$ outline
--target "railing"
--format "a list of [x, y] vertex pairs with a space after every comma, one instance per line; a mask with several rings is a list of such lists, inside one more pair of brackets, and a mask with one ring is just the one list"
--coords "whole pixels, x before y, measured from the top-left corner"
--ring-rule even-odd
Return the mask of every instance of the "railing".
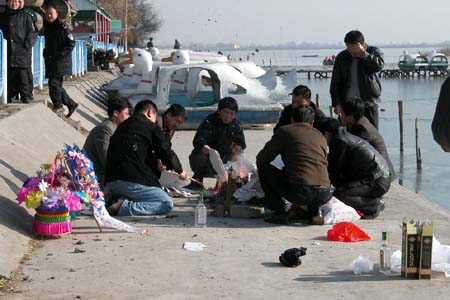
[[7, 102], [7, 78], [6, 74], [7, 70], [7, 63], [6, 65], [7, 57], [7, 49], [6, 40], [3, 39], [3, 34], [1, 30], [0, 32], [0, 103], [2, 104], [6, 104]]
[[[32, 52], [32, 60], [33, 82], [34, 87], [43, 88], [43, 85], [47, 83], [47, 79], [45, 77], [45, 65], [43, 55], [43, 50], [45, 46], [45, 38], [40, 36], [33, 47]], [[75, 48], [72, 52], [72, 76], [80, 76], [86, 73], [88, 69], [88, 53], [86, 41], [82, 40], [76, 40]], [[2, 31], [0, 31], [0, 100], [0, 104], [7, 104], [7, 49], [6, 40], [3, 39]], [[94, 41], [92, 46], [93, 50], [102, 48], [107, 50], [112, 49], [117, 54], [123, 52], [124, 47], [113, 44], [106, 44], [102, 42], [98, 42]]]

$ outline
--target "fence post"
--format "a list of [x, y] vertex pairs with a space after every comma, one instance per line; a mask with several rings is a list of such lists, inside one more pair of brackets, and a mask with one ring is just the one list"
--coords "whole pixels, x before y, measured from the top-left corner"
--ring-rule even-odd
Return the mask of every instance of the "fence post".
[[403, 153], [404, 149], [403, 132], [404, 132], [403, 121], [403, 104], [402, 100], [400, 100], [398, 101], [399, 117], [400, 135], [400, 152]]
[[417, 170], [422, 170], [422, 163], [421, 152], [419, 144], [419, 137], [418, 124], [418, 120], [419, 119], [415, 118], [415, 133], [416, 151], [416, 156]]
[[315, 98], [316, 102], [316, 106], [318, 110], [320, 107], [320, 99], [319, 94], [316, 94], [316, 100]]
[[2, 53], [0, 53], [2, 62], [2, 70], [0, 70], [2, 72], [3, 88], [1, 99], [2, 104], [7, 104], [7, 84], [8, 86], [7, 77], [7, 43], [5, 39], [3, 39], [3, 35], [0, 35], [1, 39], [2, 47]]

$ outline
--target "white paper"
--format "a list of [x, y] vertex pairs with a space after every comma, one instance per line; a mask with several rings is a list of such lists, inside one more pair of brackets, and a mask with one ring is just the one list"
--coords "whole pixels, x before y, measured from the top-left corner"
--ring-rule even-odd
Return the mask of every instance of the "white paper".
[[183, 245], [183, 249], [189, 251], [196, 252], [203, 251], [207, 246], [202, 243], [198, 242], [184, 242]]

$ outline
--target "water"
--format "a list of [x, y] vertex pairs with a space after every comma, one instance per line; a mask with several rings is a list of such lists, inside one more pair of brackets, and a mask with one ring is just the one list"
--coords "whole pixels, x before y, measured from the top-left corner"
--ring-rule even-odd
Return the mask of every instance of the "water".
[[[380, 108], [384, 111], [380, 111], [380, 131], [384, 138], [392, 161], [399, 175], [398, 181], [407, 188], [426, 197], [439, 205], [450, 209], [449, 193], [448, 189], [450, 174], [450, 153], [445, 153], [433, 139], [431, 131], [431, 122], [435, 109], [441, 86], [446, 78], [423, 78], [395, 79], [381, 79], [382, 91]], [[253, 56], [250, 54], [251, 59], [261, 66], [262, 59], [266, 62], [271, 58], [273, 63], [291, 65], [290, 61], [297, 62], [299, 66], [320, 66], [323, 58], [340, 52], [336, 49], [319, 49], [317, 50], [279, 50], [261, 51]], [[301, 83], [309, 86], [313, 94], [319, 94], [321, 108], [327, 115], [329, 112], [328, 108], [331, 102], [329, 93], [330, 79], [307, 79], [305, 74], [299, 77]], [[400, 155], [400, 141], [398, 107], [397, 100], [403, 100], [404, 120], [404, 154]], [[422, 163], [422, 171], [418, 172], [416, 166], [415, 139], [415, 118], [418, 118], [419, 134], [419, 144], [421, 149]], [[386, 64], [395, 64], [404, 49], [396, 48], [383, 49]], [[250, 50], [231, 51], [232, 58], [241, 57], [245, 60]], [[435, 49], [406, 49], [411, 53], [415, 53], [419, 50], [424, 51], [430, 51]], [[320, 57], [301, 57], [306, 54], [318, 54]]]

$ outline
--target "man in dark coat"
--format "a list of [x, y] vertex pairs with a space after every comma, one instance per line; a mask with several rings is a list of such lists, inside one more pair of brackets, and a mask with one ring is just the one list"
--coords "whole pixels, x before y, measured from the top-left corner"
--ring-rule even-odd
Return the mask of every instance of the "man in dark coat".
[[354, 30], [347, 33], [344, 39], [347, 49], [339, 53], [336, 58], [334, 64], [330, 87], [330, 94], [335, 113], [339, 115], [340, 106], [341, 102], [348, 98], [360, 98], [366, 104], [365, 115], [374, 126], [378, 129], [378, 103], [381, 92], [381, 86], [376, 73], [382, 70], [384, 64], [383, 53], [377, 48], [366, 44], [363, 34], [359, 30]]
[[37, 30], [30, 15], [21, 9], [24, 0], [9, 0], [5, 12], [0, 15], [0, 27], [7, 42], [8, 71], [8, 103], [11, 103], [11, 97], [15, 94], [20, 93], [21, 101], [25, 103], [30, 102], [31, 98], [27, 68], [31, 67], [31, 57], [32, 49], [37, 37]]
[[[318, 215], [318, 207], [330, 200], [332, 196], [332, 192], [327, 169], [327, 142], [321, 133], [313, 127], [314, 111], [310, 106], [301, 106], [294, 109], [293, 116], [293, 123], [282, 127], [275, 132], [271, 139], [257, 155], [256, 160], [260, 182], [265, 194], [264, 207], [274, 211], [273, 215], [265, 219], [266, 222], [281, 224], [288, 224], [290, 221], [287, 214], [283, 198], [295, 205], [307, 205], [312, 218]], [[283, 171], [271, 164], [277, 155], [281, 155], [284, 166]]]
[[358, 137], [347, 132], [336, 119], [328, 118], [324, 118], [318, 125], [318, 129], [323, 133], [327, 141], [329, 147], [328, 164], [328, 171], [331, 183], [336, 189], [333, 195], [346, 204], [360, 211], [364, 214], [364, 218], [376, 218], [384, 207], [384, 201], [382, 197], [389, 190], [391, 182], [388, 165], [382, 156], [366, 141]]
[[[241, 124], [235, 116], [238, 110], [238, 105], [235, 99], [231, 97], [225, 97], [219, 101], [218, 108], [216, 112], [207, 116], [198, 128], [193, 141], [194, 148], [189, 158], [191, 168], [194, 173], [193, 178], [201, 182], [204, 177], [213, 176], [215, 173], [209, 159], [209, 152], [210, 148], [217, 150], [224, 164], [231, 159], [234, 155], [242, 152], [246, 147], [245, 139]], [[191, 182], [188, 188], [200, 188], [201, 186]]]
[[108, 101], [108, 118], [91, 130], [87, 138], [83, 147], [94, 165], [95, 172], [99, 180], [100, 185], [103, 189], [105, 182], [105, 172], [107, 155], [110, 139], [117, 127], [124, 121], [128, 119], [131, 108], [131, 106], [127, 99], [121, 96], [117, 96]]
[[450, 124], [449, 120], [450, 112], [450, 77], [445, 80], [445, 81], [442, 85], [437, 103], [435, 112], [433, 118], [431, 127], [433, 135], [434, 140], [441, 146], [444, 151], [450, 152]]
[[303, 85], [299, 85], [295, 87], [290, 95], [292, 96], [291, 104], [285, 107], [281, 113], [278, 123], [274, 126], [274, 132], [276, 132], [280, 127], [294, 123], [292, 119], [294, 110], [300, 106], [309, 106], [313, 109], [314, 113], [314, 124], [318, 123], [320, 119], [324, 118], [325, 114], [318, 108], [316, 106], [311, 100], [311, 91], [307, 86]]
[[350, 133], [359, 137], [367, 141], [381, 154], [388, 164], [391, 176], [391, 180], [395, 180], [396, 174], [393, 165], [391, 161], [383, 138], [379, 132], [369, 121], [364, 115], [365, 105], [360, 99], [348, 99], [341, 103], [340, 120]]
[[62, 104], [66, 105], [68, 109], [68, 113], [66, 117], [70, 117], [79, 105], [70, 97], [62, 86], [63, 76], [71, 74], [71, 55], [72, 51], [75, 46], [75, 42], [67, 26], [58, 18], [58, 14], [56, 8], [50, 5], [46, 10], [46, 21], [44, 25], [45, 44], [44, 55], [46, 70], [46, 75], [49, 79], [48, 84], [50, 97], [53, 103], [53, 110], [60, 115], [64, 110]]
[[178, 104], [173, 104], [157, 119], [157, 123], [161, 128], [164, 135], [170, 144], [175, 133], [176, 129], [184, 123], [187, 118], [186, 110], [182, 105]]
[[120, 124], [111, 138], [107, 154], [105, 198], [107, 202], [108, 210], [111, 214], [126, 215], [147, 215], [164, 214], [170, 211], [173, 206], [171, 198], [162, 190], [159, 182], [160, 172], [165, 169], [173, 170], [179, 174], [182, 180], [187, 179], [187, 174], [183, 170], [178, 158], [163, 135], [160, 127], [156, 124], [157, 110], [156, 106], [151, 100], [142, 100], [134, 107], [134, 115]]

